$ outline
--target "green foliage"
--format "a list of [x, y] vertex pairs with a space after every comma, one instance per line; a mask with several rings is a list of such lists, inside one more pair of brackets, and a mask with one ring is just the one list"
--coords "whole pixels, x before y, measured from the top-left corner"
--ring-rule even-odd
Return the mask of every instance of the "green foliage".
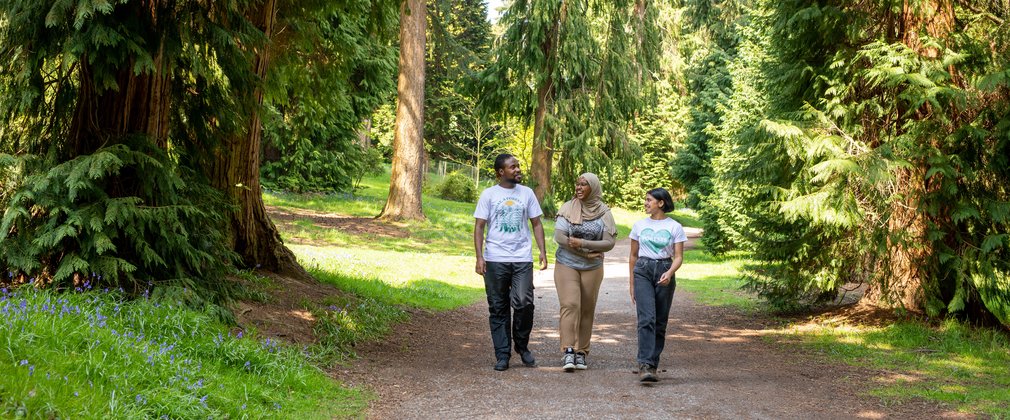
[[[334, 146], [342, 148], [342, 150], [322, 148], [308, 139], [303, 138], [288, 143], [289, 148], [282, 149], [283, 157], [279, 160], [265, 163], [261, 166], [262, 184], [266, 189], [288, 191], [297, 193], [312, 192], [342, 192], [351, 191], [365, 175], [381, 170], [383, 161], [381, 154], [376, 148], [365, 148], [353, 142], [335, 142]], [[273, 129], [282, 129], [282, 127], [269, 127]]]
[[653, 188], [662, 187], [670, 191], [676, 200], [683, 188], [682, 184], [672, 177], [670, 167], [675, 155], [674, 151], [677, 143], [682, 137], [682, 124], [686, 108], [682, 103], [682, 99], [667, 81], [658, 82], [659, 99], [657, 107], [645, 111], [640, 115], [636, 129], [632, 136], [632, 141], [641, 147], [642, 154], [629, 169], [627, 173], [611, 172], [611, 178], [605, 179], [605, 183], [615, 183], [618, 187], [608, 189], [607, 202], [613, 205], [630, 209], [638, 209], [642, 205], [646, 191]]
[[[729, 100], [708, 108], [721, 117], [694, 131], [710, 137], [689, 155], [711, 157], [711, 193], [699, 195], [707, 235], [725, 236], [723, 243], [752, 249], [760, 263], [750, 270], [750, 286], [781, 307], [795, 307], [831, 298], [845, 282], [868, 282], [886, 303], [924, 310], [930, 315], [994, 316], [1006, 323], [1010, 290], [1005, 281], [1010, 261], [1004, 232], [1008, 231], [1006, 182], [1010, 181], [1006, 128], [1010, 123], [1006, 74], [1009, 35], [1004, 26], [993, 23], [1006, 17], [1006, 10], [984, 6], [954, 9], [953, 26], [938, 32], [927, 21], [944, 18], [925, 8], [914, 8], [915, 16], [894, 14], [888, 2], [866, 4], [758, 1], [740, 23], [736, 57], [727, 60], [732, 83]], [[718, 90], [700, 89], [700, 97]]]
[[444, 0], [428, 1], [428, 35], [425, 76], [425, 144], [429, 155], [442, 160], [467, 164], [479, 167], [490, 166], [494, 157], [500, 150], [503, 124], [493, 122], [478, 113], [468, 111], [475, 107], [476, 97], [465, 88], [472, 83], [476, 73], [485, 67], [491, 42], [491, 25], [487, 20], [487, 5], [481, 0], [448, 1]]
[[446, 200], [466, 202], [473, 202], [477, 200], [478, 191], [473, 179], [459, 171], [455, 171], [446, 175], [442, 180], [435, 188], [435, 195]]
[[[164, 78], [173, 106], [167, 122], [172, 128], [175, 151], [195, 163], [206, 157], [217, 140], [234, 132], [248, 108], [232, 93], [252, 90], [254, 81], [249, 47], [263, 43], [263, 35], [242, 16], [249, 2], [241, 1], [218, 5], [192, 0], [150, 5], [126, 1], [76, 2], [69, 0], [9, 1], [0, 8], [0, 80], [0, 124], [3, 128], [2, 151], [11, 154], [31, 153], [38, 155], [57, 153], [60, 161], [75, 157], [77, 145], [91, 143], [94, 147], [84, 148], [87, 154], [102, 145], [120, 141], [106, 137], [133, 133], [121, 132], [130, 122], [121, 120], [121, 126], [94, 126], [98, 122], [79, 119], [102, 117], [103, 122], [116, 118], [111, 113], [127, 110], [96, 109], [101, 106], [122, 106], [123, 102], [138, 101], [149, 92], [130, 84], [147, 77]], [[120, 103], [99, 103], [100, 97], [124, 92]], [[147, 104], [132, 110], [135, 118], [143, 118]], [[127, 98], [128, 91], [137, 95]]]
[[[532, 141], [542, 145], [549, 138], [553, 139], [553, 151], [558, 151], [555, 175], [549, 190], [554, 189], [559, 197], [572, 197], [577, 176], [587, 171], [597, 173], [606, 178], [608, 174], [622, 172], [640, 153], [629, 137], [629, 129], [637, 114], [650, 101], [649, 86], [658, 61], [657, 9], [647, 6], [641, 15], [635, 13], [635, 3], [626, 0], [614, 1], [579, 0], [564, 1], [518, 0], [512, 2], [499, 21], [505, 30], [492, 51], [492, 59], [477, 81], [478, 107], [482, 113], [513, 116], [532, 121], [537, 107], [542, 105], [545, 114], [543, 128]], [[605, 188], [617, 189], [616, 183], [608, 183]]]
[[262, 182], [267, 188], [303, 192], [350, 191], [365, 172], [379, 166], [378, 155], [367, 142], [362, 124], [393, 93], [396, 68], [395, 30], [398, 16], [397, 2], [377, 1], [309, 1], [280, 7], [278, 18], [279, 32], [286, 35], [278, 37], [271, 49], [272, 59], [265, 99], [267, 110], [264, 119], [265, 160], [261, 168]]
[[241, 1], [216, 4], [198, 1], [158, 2], [83, 2], [48, 0], [35, 2], [6, 2], [0, 9], [0, 101], [1, 151], [6, 153], [0, 204], [3, 208], [2, 266], [13, 274], [4, 281], [36, 280], [67, 289], [88, 284], [120, 285], [137, 294], [151, 283], [204, 292], [212, 299], [227, 297], [229, 285], [220, 281], [232, 257], [226, 234], [227, 205], [200, 175], [216, 154], [216, 146], [245, 127], [252, 107], [239, 92], [253, 92], [257, 81], [252, 65], [254, 50], [262, 46], [266, 37], [245, 18], [251, 2]]
[[32, 155], [18, 157], [0, 155], [5, 188], [0, 194], [0, 204], [4, 210], [0, 238], [0, 262], [9, 282], [20, 283], [31, 280], [61, 288], [80, 287], [84, 285], [121, 287], [138, 292], [151, 284], [167, 282], [216, 293], [227, 292], [223, 276], [233, 256], [222, 236], [226, 206], [220, 194], [181, 172], [160, 150], [149, 146], [144, 139], [137, 139], [132, 149], [124, 144], [110, 146], [90, 155], [82, 155], [63, 163]]

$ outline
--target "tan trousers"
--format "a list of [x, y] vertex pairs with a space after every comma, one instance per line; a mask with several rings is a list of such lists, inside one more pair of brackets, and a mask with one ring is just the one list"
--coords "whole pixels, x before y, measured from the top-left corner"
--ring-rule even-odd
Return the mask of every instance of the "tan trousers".
[[574, 348], [576, 352], [580, 352], [588, 354], [598, 294], [603, 278], [603, 267], [585, 271], [580, 271], [561, 264], [556, 264], [554, 272], [555, 285], [558, 294], [560, 306], [560, 346], [562, 351], [569, 347]]

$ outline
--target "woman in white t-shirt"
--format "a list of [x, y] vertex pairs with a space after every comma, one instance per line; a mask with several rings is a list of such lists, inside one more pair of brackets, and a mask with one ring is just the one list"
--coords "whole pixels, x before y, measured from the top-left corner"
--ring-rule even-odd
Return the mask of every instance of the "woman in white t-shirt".
[[665, 214], [672, 210], [673, 201], [669, 193], [662, 187], [647, 191], [645, 199], [645, 212], [650, 216], [635, 223], [630, 234], [631, 244], [629, 259], [629, 290], [632, 301], [636, 306], [638, 345], [637, 361], [639, 366], [640, 382], [655, 382], [659, 379], [656, 375], [660, 355], [664, 349], [666, 329], [676, 284], [675, 273], [683, 262], [683, 245], [687, 239], [682, 225]]

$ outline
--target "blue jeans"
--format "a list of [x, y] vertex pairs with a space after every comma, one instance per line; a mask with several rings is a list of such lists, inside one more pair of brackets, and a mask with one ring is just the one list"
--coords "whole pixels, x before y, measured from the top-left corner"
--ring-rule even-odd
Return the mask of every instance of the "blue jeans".
[[638, 349], [637, 360], [639, 364], [646, 364], [654, 367], [658, 366], [660, 356], [664, 348], [666, 331], [676, 283], [674, 277], [665, 287], [657, 284], [662, 274], [669, 269], [672, 263], [670, 259], [658, 260], [639, 257], [634, 268], [634, 293], [636, 302], [637, 316]]
[[498, 360], [510, 358], [512, 341], [517, 353], [521, 354], [527, 351], [534, 318], [533, 262], [487, 262], [484, 278], [489, 311], [489, 324], [496, 357]]

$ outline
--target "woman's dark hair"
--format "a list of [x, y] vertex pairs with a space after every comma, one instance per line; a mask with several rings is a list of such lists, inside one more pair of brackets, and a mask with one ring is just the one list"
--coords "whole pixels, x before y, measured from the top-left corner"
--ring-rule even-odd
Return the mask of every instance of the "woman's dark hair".
[[673, 200], [671, 196], [668, 191], [663, 188], [655, 188], [648, 191], [647, 190], [647, 194], [651, 196], [655, 199], [663, 202], [663, 205], [662, 209], [664, 213], [669, 212], [673, 210]]
[[497, 176], [499, 170], [505, 168], [506, 162], [510, 159], [515, 157], [511, 154], [503, 153], [497, 156], [494, 163], [494, 171]]

